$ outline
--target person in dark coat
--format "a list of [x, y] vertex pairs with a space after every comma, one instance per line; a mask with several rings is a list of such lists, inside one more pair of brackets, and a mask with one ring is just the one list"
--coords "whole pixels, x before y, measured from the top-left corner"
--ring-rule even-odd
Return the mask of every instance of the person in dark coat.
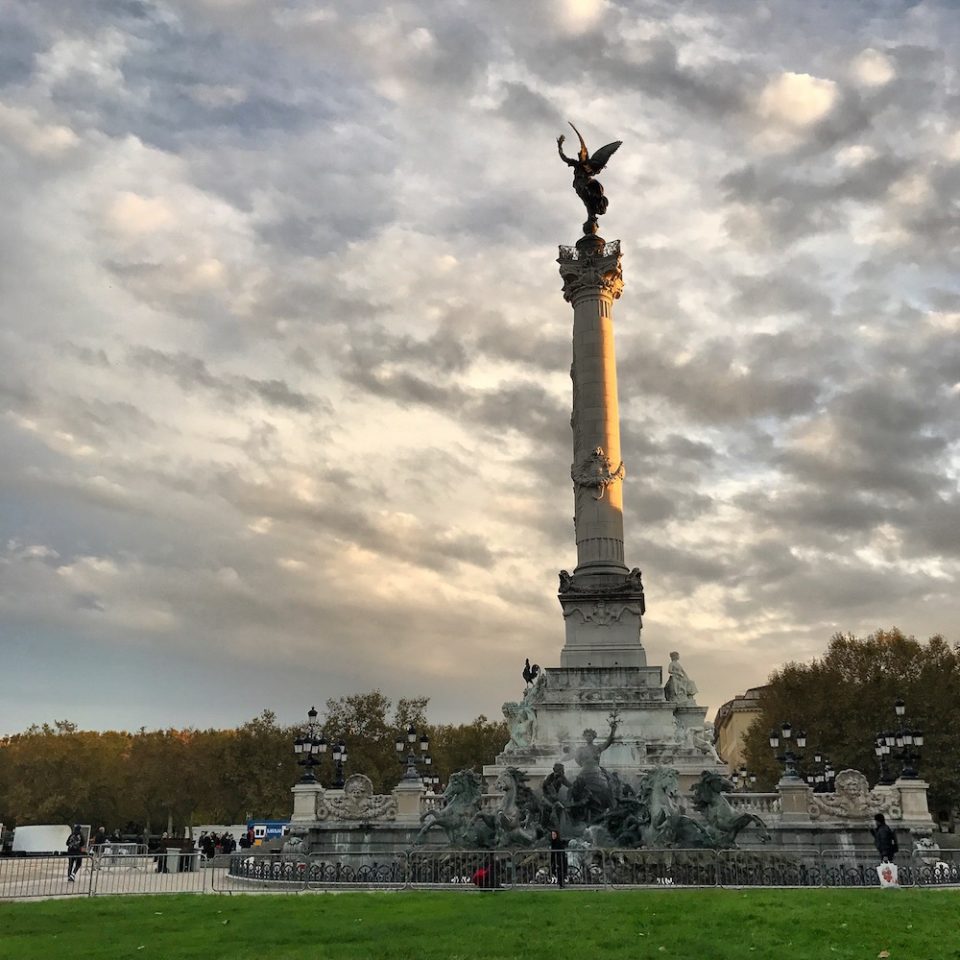
[[81, 867], [85, 843], [81, 825], [76, 824], [68, 837], [66, 842], [68, 857], [68, 871], [67, 880], [70, 882], [75, 882], [76, 875], [79, 871]]
[[567, 858], [566, 853], [567, 841], [563, 839], [557, 830], [552, 830], [550, 834], [551, 864], [551, 872], [557, 877], [558, 888], [563, 888], [565, 883], [567, 871]]
[[898, 843], [895, 831], [886, 824], [885, 817], [882, 813], [876, 813], [875, 818], [876, 826], [870, 829], [875, 845], [883, 860], [892, 860], [898, 851]]

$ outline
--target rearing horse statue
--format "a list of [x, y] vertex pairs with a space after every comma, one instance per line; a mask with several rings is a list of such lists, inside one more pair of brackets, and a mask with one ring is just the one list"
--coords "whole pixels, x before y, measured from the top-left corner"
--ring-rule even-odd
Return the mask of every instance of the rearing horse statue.
[[739, 833], [752, 824], [757, 827], [760, 842], [765, 843], [771, 840], [771, 836], [763, 820], [757, 815], [750, 813], [737, 813], [723, 793], [734, 790], [734, 785], [716, 772], [703, 770], [700, 780], [693, 786], [694, 808], [703, 814], [708, 830], [721, 847], [736, 847], [736, 839]]

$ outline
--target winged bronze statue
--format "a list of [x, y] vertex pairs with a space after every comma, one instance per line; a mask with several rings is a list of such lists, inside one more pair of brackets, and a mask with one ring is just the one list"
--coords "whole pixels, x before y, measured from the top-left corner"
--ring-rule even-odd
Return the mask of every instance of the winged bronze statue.
[[597, 218], [606, 212], [608, 205], [608, 200], [600, 183], [593, 178], [601, 172], [610, 158], [621, 145], [623, 141], [615, 141], [600, 148], [591, 156], [581, 134], [571, 121], [570, 125], [579, 138], [580, 148], [577, 159], [567, 157], [563, 151], [564, 135], [559, 136], [557, 142], [559, 155], [565, 163], [573, 168], [573, 188], [587, 208], [588, 218], [583, 228], [585, 234], [596, 233], [598, 227]]

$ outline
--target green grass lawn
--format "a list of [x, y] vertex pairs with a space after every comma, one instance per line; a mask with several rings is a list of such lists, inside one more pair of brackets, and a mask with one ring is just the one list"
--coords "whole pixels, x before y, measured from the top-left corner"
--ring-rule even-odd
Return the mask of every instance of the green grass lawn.
[[952, 960], [960, 957], [960, 895], [953, 891], [910, 890], [652, 891], [595, 892], [553, 889], [535, 892], [457, 893], [410, 892], [291, 896], [280, 895], [119, 897], [0, 904], [0, 957], [4, 960], [149, 960], [325, 960], [335, 958], [415, 958], [419, 960], [492, 960], [496, 958], [529, 958], [533, 960], [593, 960], [597, 958], [683, 958], [689, 960], [848, 958], [871, 960], [888, 954], [891, 960]]

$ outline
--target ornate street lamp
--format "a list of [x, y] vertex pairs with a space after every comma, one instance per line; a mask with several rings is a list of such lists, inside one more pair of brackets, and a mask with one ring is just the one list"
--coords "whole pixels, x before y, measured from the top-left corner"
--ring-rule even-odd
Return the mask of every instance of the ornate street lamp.
[[[406, 770], [402, 779], [408, 781], [415, 780], [426, 784], [426, 778], [421, 775], [417, 768], [418, 759], [415, 750], [415, 745], [418, 740], [418, 732], [411, 723], [404, 734], [397, 736], [395, 744], [399, 762], [406, 764]], [[429, 753], [429, 736], [424, 732], [419, 738], [419, 744], [421, 755], [420, 761], [428, 768], [432, 763], [432, 759]], [[404, 750], [408, 751], [404, 757]]]
[[347, 747], [343, 739], [340, 739], [340, 741], [332, 745], [331, 755], [335, 765], [335, 777], [332, 785], [334, 789], [342, 789], [344, 785], [344, 774], [343, 769], [348, 760]]
[[[775, 750], [779, 748], [781, 739], [783, 740], [784, 752], [775, 758], [784, 765], [784, 779], [800, 779], [798, 767], [802, 757], [791, 749], [791, 740], [793, 736], [793, 729], [789, 721], [784, 721], [779, 732], [774, 729], [769, 733], [769, 743], [771, 748]], [[806, 745], [806, 734], [803, 730], [796, 734], [795, 740], [797, 747], [802, 750]]]
[[748, 771], [746, 767], [742, 767], [738, 770], [733, 772], [732, 776], [732, 780], [735, 790], [739, 790], [742, 792], [747, 792], [756, 784], [757, 778], [756, 774]]
[[315, 783], [317, 779], [313, 769], [321, 763], [322, 756], [327, 750], [327, 742], [322, 733], [318, 736], [317, 712], [314, 706], [308, 712], [308, 721], [304, 734], [297, 737], [294, 742], [294, 753], [297, 758], [297, 764], [305, 768], [300, 781], [306, 783]]
[[905, 779], [917, 779], [919, 775], [917, 769], [921, 756], [921, 749], [924, 743], [924, 736], [922, 730], [909, 728], [905, 723], [906, 705], [903, 699], [899, 697], [894, 701], [894, 709], [897, 720], [897, 731], [876, 734], [875, 748], [881, 767], [881, 784], [891, 784], [895, 780], [892, 771], [885, 767], [885, 758], [891, 756], [901, 764], [901, 777]]
[[835, 772], [828, 758], [824, 756], [820, 750], [814, 750], [812, 757], [812, 766], [806, 775], [805, 780], [815, 793], [826, 793], [833, 792], [835, 781]]

